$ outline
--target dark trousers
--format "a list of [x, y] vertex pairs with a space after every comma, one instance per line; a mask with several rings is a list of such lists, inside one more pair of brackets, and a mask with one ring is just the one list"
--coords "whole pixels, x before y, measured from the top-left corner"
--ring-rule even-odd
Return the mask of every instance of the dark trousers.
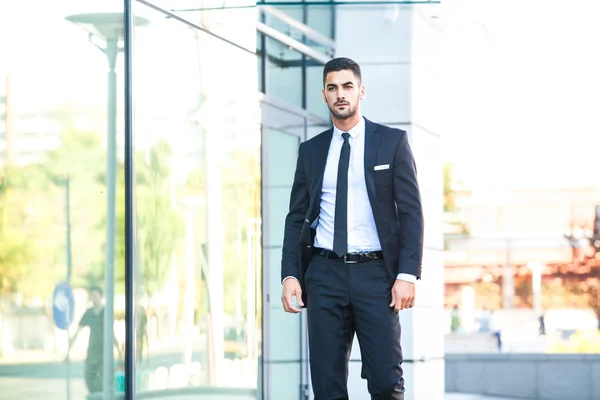
[[350, 356], [353, 339], [356, 332], [361, 352], [362, 366], [361, 377], [367, 380], [368, 389], [373, 400], [404, 400], [404, 383], [402, 367], [402, 352], [400, 344], [400, 325], [398, 315], [390, 306], [392, 285], [387, 277], [383, 261], [379, 260], [350, 264], [316, 255], [315, 254], [305, 276], [305, 287], [307, 298], [307, 314], [308, 322], [311, 376], [315, 400], [347, 400], [348, 361]]
[[101, 392], [103, 391], [103, 363], [102, 359], [88, 358], [85, 363], [85, 367], [84, 376], [86, 385], [90, 394]]

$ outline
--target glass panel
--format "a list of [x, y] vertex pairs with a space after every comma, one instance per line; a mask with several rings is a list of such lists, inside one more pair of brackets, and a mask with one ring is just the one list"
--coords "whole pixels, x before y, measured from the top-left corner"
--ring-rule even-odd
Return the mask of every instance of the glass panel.
[[[301, 384], [301, 320], [302, 316], [285, 313], [279, 300], [281, 295], [281, 278], [280, 271], [284, 221], [288, 210], [289, 199], [300, 141], [300, 137], [273, 128], [263, 128], [265, 152], [265, 196], [266, 206], [263, 218], [268, 223], [265, 244], [268, 248], [265, 255], [265, 270], [266, 278], [265, 289], [269, 294], [267, 325], [265, 327], [268, 349], [266, 363], [269, 398], [284, 399], [299, 399]], [[272, 110], [265, 113], [272, 117], [263, 122], [267, 125], [275, 124], [277, 119], [273, 113], [278, 113], [280, 117], [286, 117], [287, 113]], [[288, 115], [286, 119], [292, 121], [295, 117]]]
[[326, 120], [331, 119], [329, 108], [323, 101], [322, 95], [323, 83], [323, 65], [316, 65], [314, 66], [308, 66], [306, 73], [306, 83], [307, 111]]
[[307, 13], [307, 17], [306, 24], [310, 27], [316, 31], [329, 38], [333, 38], [333, 30], [334, 8], [333, 6], [328, 6], [306, 5]]
[[[123, 11], [118, 2], [92, 1], [85, 2], [32, 0], [27, 2], [0, 2], [0, 96], [3, 134], [0, 140], [0, 374], [1, 398], [45, 399], [98, 398], [87, 394], [123, 390], [122, 351], [124, 343], [123, 311], [124, 307], [123, 166], [122, 128], [123, 68], [119, 35], [122, 30]], [[114, 69], [107, 77], [110, 61]]]
[[266, 74], [266, 93], [273, 97], [298, 107], [302, 107], [302, 87], [303, 83], [302, 76], [302, 54], [275, 40], [267, 37], [265, 46], [267, 51]]
[[[293, 5], [295, 6], [274, 6], [279, 10], [289, 16], [300, 22], [304, 22], [304, 7]], [[267, 13], [265, 23], [271, 27], [281, 32], [287, 32], [290, 30], [288, 24], [278, 18]], [[301, 40], [301, 36], [295, 34], [293, 37], [297, 40]]]
[[[148, 19], [149, 25], [135, 29], [135, 112], [137, 224], [137, 306], [138, 392], [150, 392], [159, 397], [182, 391], [200, 396], [205, 393], [224, 398], [256, 398], [261, 340], [261, 221], [260, 120], [256, 55], [242, 50], [136, 2], [135, 15]], [[222, 11], [224, 17], [220, 29], [246, 48], [256, 49], [255, 12], [248, 10]]]

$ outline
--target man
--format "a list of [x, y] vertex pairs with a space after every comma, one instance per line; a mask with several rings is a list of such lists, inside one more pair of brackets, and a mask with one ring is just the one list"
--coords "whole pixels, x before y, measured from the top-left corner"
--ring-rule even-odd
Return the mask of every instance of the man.
[[423, 248], [423, 218], [415, 165], [406, 132], [371, 122], [360, 114], [360, 101], [366, 98], [359, 65], [348, 58], [335, 58], [324, 66], [322, 96], [331, 113], [334, 127], [301, 144], [291, 193], [289, 213], [286, 218], [282, 260], [282, 301], [285, 312], [296, 313], [303, 311], [291, 301], [294, 296], [299, 306], [307, 309], [311, 374], [315, 400], [332, 400], [347, 399], [348, 362], [355, 331], [361, 348], [362, 377], [366, 379], [372, 400], [404, 399], [404, 385], [398, 311], [415, 306], [415, 280], [420, 279]]
[[136, 320], [137, 324], [136, 335], [136, 359], [139, 366], [141, 366], [144, 358], [144, 352], [146, 353], [145, 366], [149, 366], [149, 341], [147, 329], [147, 325], [148, 319], [147, 314], [145, 309], [142, 305], [138, 305], [137, 312]]
[[[89, 289], [89, 294], [92, 305], [84, 314], [81, 319], [78, 327], [70, 342], [72, 347], [84, 327], [89, 327], [89, 339], [84, 373], [86, 385], [90, 394], [103, 391], [103, 379], [104, 319], [103, 291], [98, 287], [94, 286]], [[114, 339], [115, 346], [118, 348], [118, 342]]]

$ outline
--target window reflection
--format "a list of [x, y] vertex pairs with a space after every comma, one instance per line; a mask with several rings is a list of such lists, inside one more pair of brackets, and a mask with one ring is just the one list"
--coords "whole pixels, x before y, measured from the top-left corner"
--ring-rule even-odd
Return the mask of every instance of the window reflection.
[[[93, 45], [106, 46], [100, 37], [91, 43], [87, 33], [66, 18], [71, 15], [85, 13], [122, 13], [122, 3], [88, 1], [83, 7], [79, 2], [34, 0], [29, 2], [1, 2], [0, 7], [0, 105], [0, 287], [0, 399], [17, 397], [27, 399], [82, 398], [105, 390], [120, 390], [116, 365], [122, 361], [123, 337], [119, 337], [119, 322], [113, 322], [112, 313], [118, 316], [123, 308], [123, 230], [118, 219], [107, 216], [109, 188], [119, 197], [123, 192], [123, 150], [119, 144], [108, 151], [109, 121], [107, 107], [109, 97], [122, 98], [122, 58], [117, 58], [114, 67], [117, 79], [109, 96], [106, 57]], [[112, 120], [120, 120], [123, 108], [113, 101]], [[107, 265], [114, 274], [106, 275]], [[112, 171], [117, 179], [111, 183]]]
[[[134, 12], [150, 21], [148, 28], [136, 30], [135, 45], [136, 148], [137, 152], [136, 181], [138, 243], [137, 247], [138, 307], [137, 324], [145, 319], [147, 340], [137, 337], [137, 344], [142, 362], [138, 364], [139, 392], [187, 389], [202, 392], [202, 387], [210, 386], [248, 388], [253, 399], [258, 380], [259, 319], [260, 275], [260, 117], [257, 100], [258, 86], [256, 56], [179, 22], [167, 19], [157, 11], [138, 5]], [[230, 29], [241, 45], [250, 49], [256, 48], [255, 17], [251, 10], [237, 10], [222, 21], [221, 32]]]

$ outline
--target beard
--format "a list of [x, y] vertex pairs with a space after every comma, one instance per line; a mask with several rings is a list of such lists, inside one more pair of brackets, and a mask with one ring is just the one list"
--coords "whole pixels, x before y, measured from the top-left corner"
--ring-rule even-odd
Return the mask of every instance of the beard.
[[332, 115], [339, 119], [347, 119], [355, 115], [357, 111], [358, 107], [358, 98], [354, 104], [347, 102], [344, 110], [337, 109], [335, 108], [337, 103], [332, 104], [331, 106], [328, 102], [328, 107]]

